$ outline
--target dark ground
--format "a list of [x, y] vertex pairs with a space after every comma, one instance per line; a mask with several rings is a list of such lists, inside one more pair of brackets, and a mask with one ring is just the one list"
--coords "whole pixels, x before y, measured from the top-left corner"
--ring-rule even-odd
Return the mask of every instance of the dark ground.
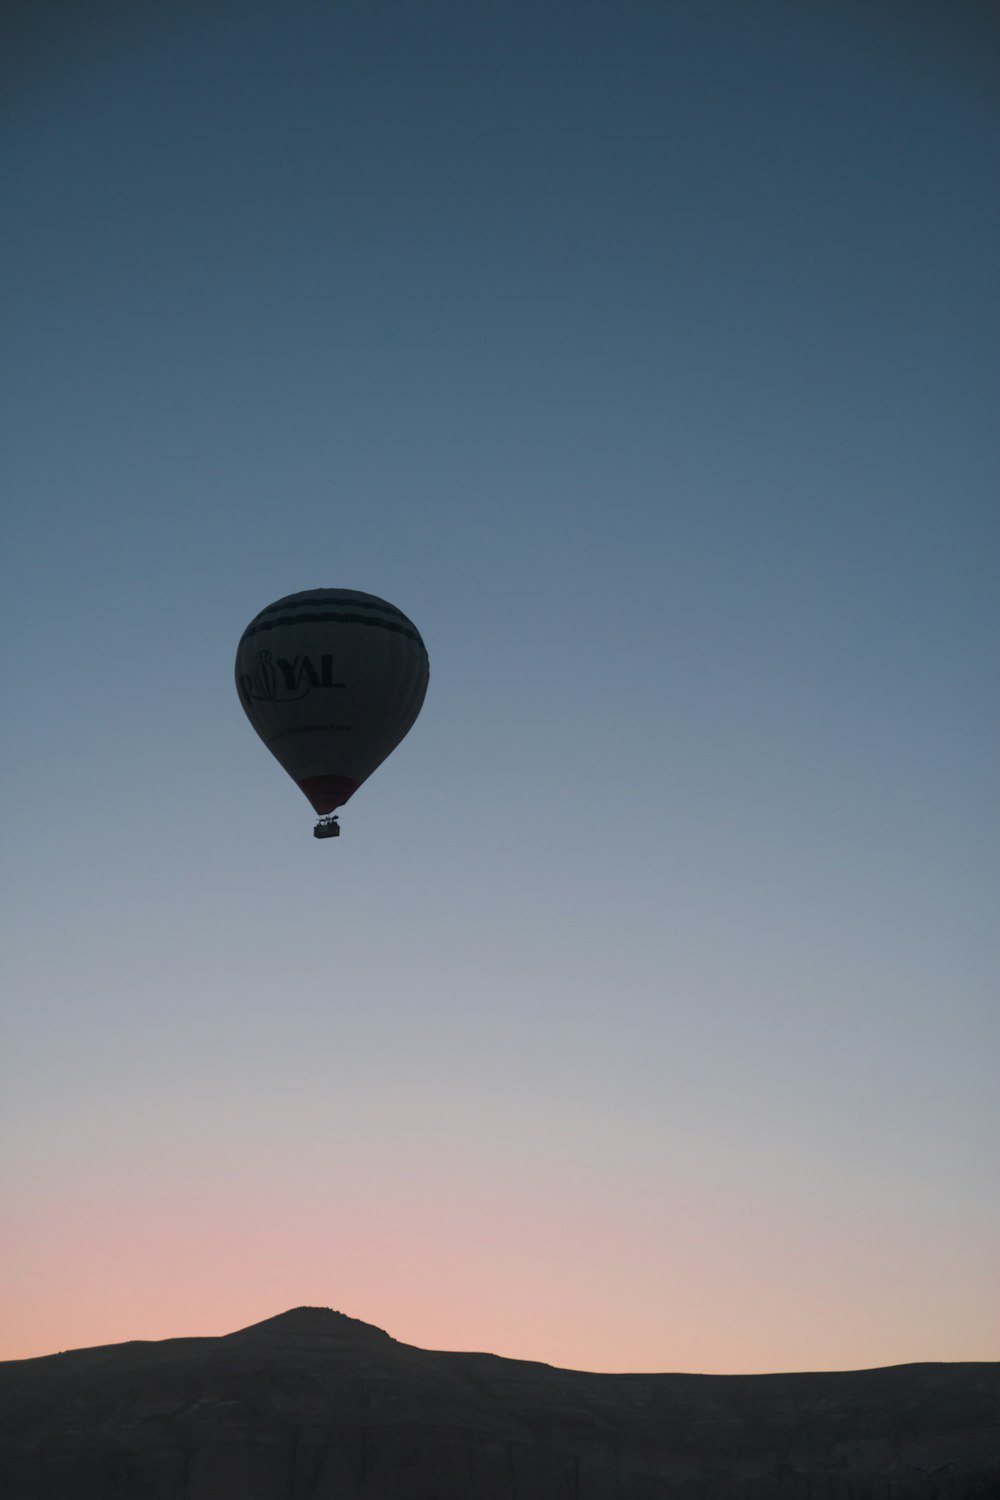
[[396, 1342], [380, 1330], [326, 1309], [300, 1308], [228, 1336], [128, 1343], [0, 1364], [0, 1497], [4, 1500], [682, 1500], [943, 1500], [1000, 1498], [1000, 1363], [920, 1364], [853, 1372], [736, 1376], [587, 1374], [482, 1354], [425, 1351]]

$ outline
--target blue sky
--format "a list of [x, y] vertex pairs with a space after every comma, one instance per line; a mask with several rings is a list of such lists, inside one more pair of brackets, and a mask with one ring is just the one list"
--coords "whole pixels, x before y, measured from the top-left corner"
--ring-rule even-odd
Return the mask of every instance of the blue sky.
[[[989, 6], [754, 3], [369, 3], [21, 6], [7, 23], [5, 581], [8, 1172], [24, 1259], [14, 1286], [23, 1354], [103, 1339], [214, 1331], [312, 1299], [387, 1325], [397, 1336], [606, 1368], [759, 1368], [984, 1357], [995, 1334], [996, 762], [997, 24]], [[339, 845], [314, 845], [309, 806], [252, 735], [231, 685], [240, 631], [272, 598], [311, 587], [359, 588], [387, 597], [414, 618], [431, 654], [431, 688], [417, 728], [346, 809]], [[222, 1169], [175, 1145], [189, 1121], [233, 1131], [232, 1160], [267, 1158], [262, 1194], [289, 1180], [279, 1138], [304, 1172], [292, 1218], [364, 1163], [352, 1233], [319, 1223], [326, 1271], [273, 1268], [230, 1296], [225, 1215], [207, 1261], [179, 1276], [153, 1255], [145, 1296], [114, 1300], [115, 1216], [135, 1201], [192, 1217]], [[449, 1243], [467, 1217], [469, 1180], [493, 1182], [501, 1216], [524, 1226], [540, 1258], [501, 1275], [488, 1233], [467, 1251], [460, 1306], [431, 1273], [411, 1285], [390, 1253], [374, 1281], [358, 1269], [414, 1183], [402, 1139], [434, 1170], [435, 1231]], [[93, 1275], [69, 1276], [74, 1221], [103, 1209], [110, 1236]], [[817, 1290], [781, 1293], [831, 1238], [845, 1249]], [[569, 1223], [606, 1218], [621, 1226], [592, 1265]], [[553, 1268], [577, 1253], [588, 1275], [553, 1305]], [[323, 1154], [341, 1110], [359, 1130], [344, 1158]], [[691, 1249], [663, 1290], [679, 1216]], [[815, 1240], [764, 1235], [785, 1221], [814, 1225]], [[557, 1188], [574, 1208], [558, 1225], [545, 1212]], [[906, 1259], [913, 1273], [889, 1296], [885, 1279]], [[674, 1298], [698, 1310], [680, 1333]]]

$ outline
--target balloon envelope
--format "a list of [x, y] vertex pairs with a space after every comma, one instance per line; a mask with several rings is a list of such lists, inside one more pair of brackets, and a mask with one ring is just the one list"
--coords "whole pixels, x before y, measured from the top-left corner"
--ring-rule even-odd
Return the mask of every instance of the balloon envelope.
[[241, 703], [254, 729], [321, 816], [342, 805], [406, 735], [421, 709], [429, 678], [428, 655], [416, 627], [398, 608], [375, 596], [353, 590], [322, 589], [293, 594], [270, 604], [251, 621], [241, 637], [236, 656], [236, 683]]

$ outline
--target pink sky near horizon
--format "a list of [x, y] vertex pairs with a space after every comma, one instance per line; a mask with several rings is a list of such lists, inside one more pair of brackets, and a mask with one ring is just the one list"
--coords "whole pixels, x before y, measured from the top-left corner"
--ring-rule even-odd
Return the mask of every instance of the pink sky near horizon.
[[576, 1369], [742, 1373], [997, 1357], [998, 1302], [976, 1305], [990, 1281], [988, 1223], [981, 1244], [959, 1244], [949, 1226], [945, 1163], [937, 1164], [939, 1212], [929, 1235], [924, 1198], [930, 1182], [843, 1180], [786, 1141], [695, 1139], [633, 1153], [608, 1120], [569, 1119], [562, 1140], [534, 1138], [534, 1122], [525, 1119], [519, 1140], [496, 1114], [473, 1143], [454, 1138], [444, 1109], [409, 1120], [405, 1097], [394, 1114], [367, 1117], [368, 1155], [351, 1158], [316, 1138], [317, 1113], [304, 1104], [281, 1111], [283, 1130], [254, 1119], [250, 1100], [226, 1102], [213, 1129], [195, 1113], [185, 1134], [174, 1130], [166, 1102], [138, 1119], [134, 1139], [114, 1143], [98, 1122], [81, 1122], [72, 1155], [54, 1167], [20, 1176], [8, 1198], [9, 1223], [20, 1227], [6, 1247], [0, 1358], [24, 1358], [92, 1344], [226, 1333], [298, 1305], [330, 1306], [421, 1347], [473, 1349]]

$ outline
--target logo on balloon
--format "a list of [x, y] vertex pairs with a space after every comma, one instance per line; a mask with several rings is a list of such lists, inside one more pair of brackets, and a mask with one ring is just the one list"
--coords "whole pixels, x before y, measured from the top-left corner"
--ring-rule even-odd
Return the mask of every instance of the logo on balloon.
[[284, 703], [304, 698], [314, 688], [345, 688], [344, 682], [334, 682], [332, 674], [333, 656], [324, 654], [319, 657], [319, 666], [308, 656], [297, 656], [291, 659], [279, 658], [273, 660], [270, 651], [262, 650], [257, 652], [251, 672], [240, 674], [238, 681], [240, 694], [245, 702]]

